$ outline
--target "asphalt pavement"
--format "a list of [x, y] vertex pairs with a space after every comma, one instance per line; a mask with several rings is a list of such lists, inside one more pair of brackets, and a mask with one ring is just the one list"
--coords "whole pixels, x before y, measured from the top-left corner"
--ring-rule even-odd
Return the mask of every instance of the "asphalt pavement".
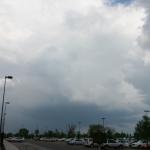
[[39, 145], [34, 144], [26, 142], [25, 142], [23, 143], [14, 143], [15, 146], [20, 150], [53, 150], [49, 148], [49, 149]]
[[[66, 144], [65, 142], [49, 142], [33, 141], [25, 141], [27, 142], [19, 143], [12, 143], [20, 150], [89, 150], [89, 148], [82, 146], [78, 146], [74, 145], [74, 146]], [[93, 150], [98, 150], [98, 148], [94, 148]]]
[[[69, 145], [64, 142], [47, 142], [39, 141], [30, 140], [20, 143], [11, 143], [15, 146], [20, 150], [100, 150], [97, 148], [90, 148], [80, 145]], [[122, 149], [125, 150], [131, 150], [129, 149]], [[110, 149], [108, 150], [112, 150], [114, 149]]]
[[13, 144], [4, 140], [4, 146], [6, 150], [18, 150]]

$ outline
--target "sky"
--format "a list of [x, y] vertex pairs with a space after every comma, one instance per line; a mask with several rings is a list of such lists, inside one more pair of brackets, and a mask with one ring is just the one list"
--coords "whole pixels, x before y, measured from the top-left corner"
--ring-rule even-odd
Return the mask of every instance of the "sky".
[[117, 3], [124, 4], [129, 4], [135, 0], [111, 0], [109, 1], [113, 4], [119, 4]]
[[80, 120], [82, 132], [86, 130], [90, 124], [102, 123], [101, 117], [106, 117], [105, 125], [113, 128], [120, 132], [123, 131], [130, 133], [134, 131], [135, 124], [141, 119], [144, 114], [144, 110], [150, 110], [150, 87], [149, 83], [150, 65], [150, 28], [150, 5], [149, 0], [120, 1], [100, 0], [21, 0], [2, 0], [0, 3], [0, 75], [0, 93], [2, 98], [4, 79], [4, 75], [12, 75], [14, 80], [7, 80], [5, 100], [11, 102], [7, 107], [6, 132], [15, 132], [20, 128], [25, 127], [33, 131], [38, 127], [41, 131], [57, 129], [66, 131], [66, 124], [77, 124]]

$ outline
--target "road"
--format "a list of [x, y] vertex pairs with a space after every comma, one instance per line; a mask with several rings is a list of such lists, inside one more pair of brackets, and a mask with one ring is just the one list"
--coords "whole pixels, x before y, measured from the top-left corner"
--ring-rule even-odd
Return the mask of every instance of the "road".
[[[90, 150], [89, 148], [82, 146], [77, 146], [67, 145], [66, 143], [62, 142], [49, 142], [33, 141], [25, 141], [27, 142], [19, 143], [13, 143], [15, 146], [19, 148], [19, 150]], [[98, 148], [93, 148], [95, 149], [90, 149], [93, 150], [98, 150]]]
[[[99, 150], [99, 148], [89, 148], [82, 146], [73, 145], [69, 145], [64, 142], [49, 142], [37, 141], [30, 140], [26, 141], [22, 143], [12, 143], [17, 147], [18, 147], [19, 150]], [[128, 148], [124, 149], [122, 150], [132, 150], [130, 149], [126, 149]], [[109, 150], [115, 150], [113, 149], [106, 149]]]

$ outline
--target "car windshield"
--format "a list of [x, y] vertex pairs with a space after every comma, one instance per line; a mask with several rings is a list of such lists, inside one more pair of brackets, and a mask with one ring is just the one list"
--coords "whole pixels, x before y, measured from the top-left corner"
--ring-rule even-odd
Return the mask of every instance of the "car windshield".
[[114, 140], [110, 140], [107, 142], [112, 143], [116, 143], [116, 141]]

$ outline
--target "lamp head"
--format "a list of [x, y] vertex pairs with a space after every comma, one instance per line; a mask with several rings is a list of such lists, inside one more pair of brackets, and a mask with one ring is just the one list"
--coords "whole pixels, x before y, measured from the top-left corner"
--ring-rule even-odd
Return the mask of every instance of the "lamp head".
[[13, 76], [5, 76], [5, 78], [9, 79], [13, 79]]

